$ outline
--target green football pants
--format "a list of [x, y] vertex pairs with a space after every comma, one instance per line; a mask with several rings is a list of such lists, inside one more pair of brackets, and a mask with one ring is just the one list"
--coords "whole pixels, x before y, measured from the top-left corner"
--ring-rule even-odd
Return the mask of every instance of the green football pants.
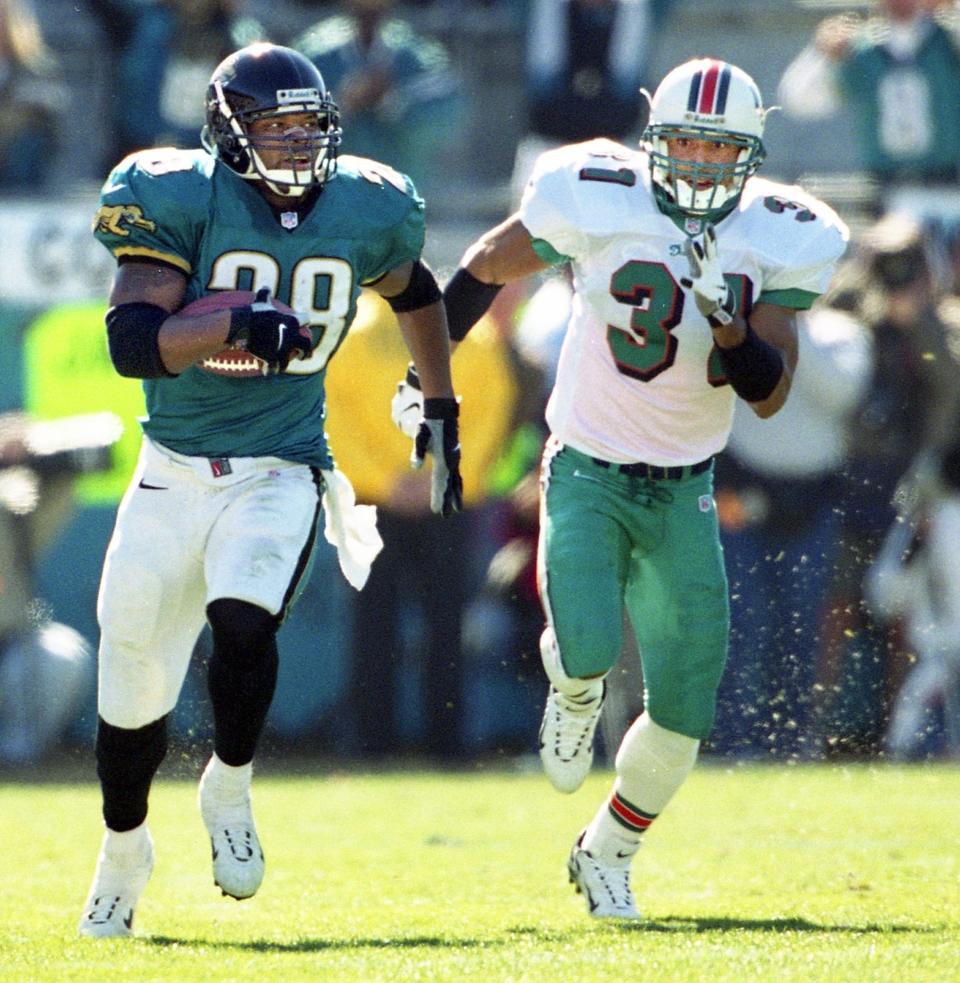
[[637, 637], [643, 670], [645, 709], [659, 726], [700, 740], [708, 737], [714, 719], [716, 694], [726, 658], [729, 624], [728, 590], [712, 490], [712, 469], [694, 475], [685, 467], [682, 477], [657, 480], [621, 474], [616, 465], [605, 466], [569, 447], [559, 449], [551, 440], [544, 457], [542, 477], [544, 491], [539, 560], [539, 586], [548, 621], [556, 635], [562, 665], [568, 676], [582, 678], [608, 672], [621, 655], [624, 604]]

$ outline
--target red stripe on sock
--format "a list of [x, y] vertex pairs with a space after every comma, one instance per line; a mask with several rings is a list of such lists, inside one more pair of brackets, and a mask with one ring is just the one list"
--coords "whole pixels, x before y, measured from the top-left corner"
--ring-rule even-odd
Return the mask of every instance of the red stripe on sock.
[[631, 809], [615, 794], [611, 798], [610, 803], [610, 807], [614, 812], [631, 825], [636, 827], [641, 830], [645, 830], [652, 822], [654, 817], [649, 817], [641, 814]]
[[705, 74], [701, 89], [698, 112], [704, 114], [712, 114], [714, 110], [714, 103], [719, 75], [720, 67], [719, 63], [713, 63]]

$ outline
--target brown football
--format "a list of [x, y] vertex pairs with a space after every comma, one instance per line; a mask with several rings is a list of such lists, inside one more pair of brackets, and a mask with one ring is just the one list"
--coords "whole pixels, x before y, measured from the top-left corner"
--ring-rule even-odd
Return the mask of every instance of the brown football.
[[[233, 378], [243, 378], [261, 376], [265, 374], [265, 362], [241, 348], [229, 347], [198, 362], [197, 367], [205, 371], [218, 375]], [[181, 316], [193, 316], [205, 314], [214, 311], [252, 304], [255, 298], [255, 293], [250, 291], [218, 291], [206, 295], [184, 307], [177, 314]], [[269, 301], [276, 309], [285, 313], [293, 313], [292, 309], [272, 296]]]

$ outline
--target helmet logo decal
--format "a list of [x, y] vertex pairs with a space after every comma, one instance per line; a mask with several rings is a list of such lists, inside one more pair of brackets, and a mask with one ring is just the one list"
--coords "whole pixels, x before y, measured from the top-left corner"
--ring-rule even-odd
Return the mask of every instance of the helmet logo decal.
[[319, 91], [315, 88], [299, 88], [295, 89], [277, 89], [276, 98], [278, 106], [293, 104], [306, 104], [319, 105], [321, 100]]
[[712, 62], [705, 71], [696, 71], [691, 80], [687, 106], [688, 112], [706, 115], [721, 115], [725, 113], [731, 75], [730, 65], [720, 62]]

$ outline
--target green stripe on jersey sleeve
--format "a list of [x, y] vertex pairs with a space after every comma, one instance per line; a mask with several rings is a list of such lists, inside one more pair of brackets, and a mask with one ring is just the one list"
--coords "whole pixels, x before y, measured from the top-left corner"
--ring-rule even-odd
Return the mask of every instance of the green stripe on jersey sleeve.
[[792, 289], [775, 290], [761, 293], [758, 302], [767, 303], [797, 310], [808, 310], [819, 295], [818, 293], [798, 288], [790, 288]]
[[569, 262], [571, 258], [559, 252], [545, 240], [536, 238], [532, 238], [531, 244], [534, 251], [543, 261], [553, 265]]

